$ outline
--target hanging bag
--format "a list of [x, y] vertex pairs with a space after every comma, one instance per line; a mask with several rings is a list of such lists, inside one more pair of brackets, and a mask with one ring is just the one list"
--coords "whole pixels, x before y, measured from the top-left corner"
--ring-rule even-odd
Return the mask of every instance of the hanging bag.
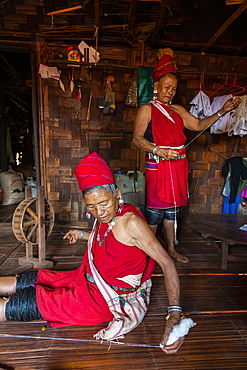
[[93, 262], [92, 247], [92, 243], [95, 233], [97, 220], [95, 220], [92, 232], [88, 242], [88, 255], [90, 267], [95, 281], [101, 293], [107, 302], [108, 306], [114, 317], [109, 323], [107, 327], [100, 330], [94, 335], [95, 338], [110, 341], [119, 338], [123, 338], [124, 334], [128, 333], [139, 325], [142, 321], [147, 311], [150, 300], [150, 295], [152, 283], [150, 279], [146, 280], [135, 292], [118, 295], [111, 287], [101, 276]]
[[114, 76], [108, 76], [106, 80], [106, 88], [105, 93], [104, 106], [103, 113], [106, 114], [113, 114], [116, 108], [115, 101], [115, 93], [112, 89], [111, 82], [114, 82], [115, 80]]

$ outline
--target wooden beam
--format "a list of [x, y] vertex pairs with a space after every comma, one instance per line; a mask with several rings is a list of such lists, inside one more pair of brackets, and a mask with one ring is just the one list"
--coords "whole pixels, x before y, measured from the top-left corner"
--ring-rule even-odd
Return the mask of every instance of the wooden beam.
[[46, 15], [52, 15], [59, 14], [63, 13], [68, 12], [82, 8], [82, 6], [80, 5], [78, 6], [77, 6], [69, 8], [59, 10], [47, 13]]
[[157, 17], [157, 22], [156, 20], [155, 26], [152, 32], [150, 39], [149, 44], [151, 48], [153, 47], [157, 39], [159, 33], [164, 24], [166, 11], [168, 0], [162, 0], [162, 2], [161, 2]]
[[4, 0], [0, 2], [0, 6], [1, 6], [10, 1], [11, 0]]
[[244, 0], [226, 0], [226, 5], [235, 5], [240, 4], [244, 2]]
[[0, 85], [0, 90], [2, 89], [6, 92], [12, 91], [15, 92], [25, 92], [30, 93], [31, 88], [30, 87], [16, 86], [8, 86]]
[[8, 169], [8, 161], [6, 145], [7, 132], [7, 128], [5, 120], [5, 99], [4, 92], [0, 90], [0, 160], [1, 172], [7, 171]]
[[98, 29], [99, 26], [99, 20], [100, 16], [99, 5], [99, 0], [94, 0], [94, 11], [95, 25]]
[[[100, 67], [106, 68], [111, 67], [115, 68], [128, 69], [137, 70], [138, 68], [137, 66], [133, 66], [108, 63], [99, 63], [101, 62], [97, 63], [97, 68]], [[54, 65], [58, 66], [61, 65], [61, 67], [66, 64], [67, 66], [68, 62], [66, 59], [49, 59], [47, 62], [48, 65]], [[235, 77], [236, 75], [235, 73], [231, 73], [227, 74], [226, 72], [224, 73], [205, 71], [204, 74], [206, 75], [213, 76], [218, 77], [216, 76], [220, 76], [227, 77], [225, 76], [231, 77]], [[181, 70], [177, 70], [177, 74], [197, 75], [201, 76], [202, 71], [193, 71]], [[78, 66], [83, 65], [95, 67], [95, 63], [77, 62], [73, 62], [73, 64], [78, 65]], [[244, 74], [238, 73], [238, 77], [241, 78], [246, 78], [247, 74]]]
[[137, 1], [139, 0], [131, 0], [130, 5], [128, 17], [128, 29], [131, 33], [134, 27], [136, 13], [137, 5]]
[[247, 48], [247, 43], [245, 44], [234, 53], [234, 56], [237, 56], [244, 52]]
[[246, 10], [247, 6], [247, 0], [244, 0], [244, 3], [230, 16], [218, 30], [213, 36], [203, 47], [200, 52], [205, 52], [219, 37], [234, 20], [238, 18], [240, 14]]

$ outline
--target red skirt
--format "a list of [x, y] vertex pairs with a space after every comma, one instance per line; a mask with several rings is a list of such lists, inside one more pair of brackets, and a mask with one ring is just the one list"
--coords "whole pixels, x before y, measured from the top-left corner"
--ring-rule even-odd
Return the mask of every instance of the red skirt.
[[[183, 158], [178, 160], [166, 161], [161, 160], [160, 163], [156, 163], [156, 159], [150, 159], [146, 155], [146, 169], [145, 173], [146, 181], [146, 207], [161, 209], [171, 208], [176, 205], [178, 207], [187, 205], [188, 197], [188, 162], [186, 158]], [[162, 173], [158, 170], [158, 166], [164, 166]]]
[[113, 316], [109, 309], [105, 300], [96, 285], [87, 281], [85, 275], [85, 266], [83, 263], [77, 270], [71, 271], [61, 271], [39, 270], [36, 284], [36, 298], [38, 308], [43, 318], [53, 327], [57, 327], [75, 325], [93, 325], [105, 322], [111, 320]]

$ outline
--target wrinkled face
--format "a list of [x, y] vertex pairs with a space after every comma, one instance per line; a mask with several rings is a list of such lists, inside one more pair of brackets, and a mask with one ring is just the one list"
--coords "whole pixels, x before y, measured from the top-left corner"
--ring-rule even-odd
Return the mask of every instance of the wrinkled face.
[[163, 77], [158, 81], [154, 83], [154, 88], [158, 89], [157, 90], [157, 96], [159, 100], [166, 104], [170, 103], [169, 102], [174, 96], [176, 92], [177, 86], [177, 79], [175, 76], [168, 74]]
[[108, 223], [114, 218], [119, 206], [119, 199], [121, 196], [119, 189], [117, 189], [117, 197], [110, 192], [105, 189], [101, 188], [97, 188], [84, 195], [84, 199], [86, 203], [87, 209], [91, 212], [94, 217], [98, 219], [99, 222]]

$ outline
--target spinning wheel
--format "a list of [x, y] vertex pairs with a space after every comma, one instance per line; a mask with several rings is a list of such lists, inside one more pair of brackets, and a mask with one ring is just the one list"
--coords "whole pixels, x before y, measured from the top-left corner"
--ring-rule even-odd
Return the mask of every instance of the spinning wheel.
[[[42, 186], [35, 187], [37, 191], [37, 198], [31, 198], [31, 187], [27, 186], [25, 189], [25, 200], [18, 205], [14, 213], [12, 221], [12, 228], [15, 235], [18, 240], [26, 244], [26, 258], [19, 258], [19, 264], [32, 266], [32, 268], [53, 268], [53, 262], [46, 260], [46, 239], [53, 229], [54, 213], [52, 206], [44, 197], [44, 190]], [[38, 258], [34, 258], [33, 251], [35, 245], [38, 250]]]
[[38, 228], [40, 223], [44, 223], [43, 227], [45, 228], [45, 238], [50, 235], [53, 228], [54, 216], [54, 212], [52, 207], [50, 203], [44, 198], [44, 214], [45, 212], [44, 219], [38, 215], [38, 209], [37, 198], [27, 198], [18, 205], [14, 213], [12, 222], [12, 226], [15, 236], [19, 241], [23, 242], [27, 242], [35, 245], [38, 244]]

